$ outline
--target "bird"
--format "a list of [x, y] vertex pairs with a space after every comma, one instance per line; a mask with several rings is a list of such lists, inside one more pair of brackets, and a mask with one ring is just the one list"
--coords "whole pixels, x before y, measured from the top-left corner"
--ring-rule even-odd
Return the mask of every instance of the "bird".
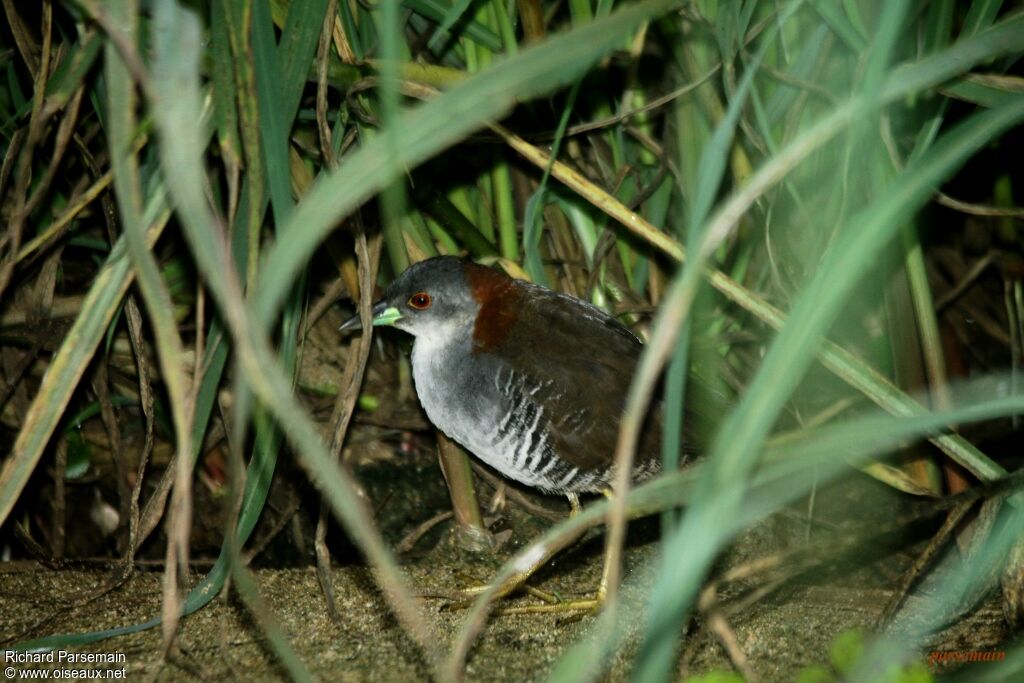
[[[579, 494], [607, 492], [612, 483], [615, 445], [626, 398], [643, 344], [626, 326], [598, 307], [573, 296], [513, 278], [497, 270], [460, 257], [440, 256], [415, 263], [394, 280], [372, 310], [373, 326], [392, 326], [414, 336], [411, 359], [416, 394], [428, 418], [440, 431], [507, 478], [551, 494], [565, 494], [576, 507]], [[647, 418], [631, 477], [636, 484], [660, 473], [661, 414], [656, 411]], [[358, 316], [343, 323], [342, 330], [360, 327]]]
[[[616, 442], [628, 392], [644, 344], [619, 320], [584, 300], [518, 279], [463, 257], [439, 256], [415, 263], [399, 275], [372, 308], [372, 326], [391, 326], [414, 336], [410, 362], [417, 396], [427, 416], [437, 429], [507, 478], [551, 494], [566, 495], [574, 514], [579, 513], [579, 494], [600, 493], [612, 495]], [[646, 415], [630, 478], [637, 484], [661, 472], [660, 450], [662, 423], [660, 408]], [[547, 558], [538, 556], [533, 564], [521, 568], [498, 593], [503, 596], [527, 579]], [[611, 558], [609, 553], [597, 598], [564, 605], [567, 609], [596, 609], [603, 600]], [[343, 323], [340, 330], [361, 329], [360, 319], [357, 315]]]

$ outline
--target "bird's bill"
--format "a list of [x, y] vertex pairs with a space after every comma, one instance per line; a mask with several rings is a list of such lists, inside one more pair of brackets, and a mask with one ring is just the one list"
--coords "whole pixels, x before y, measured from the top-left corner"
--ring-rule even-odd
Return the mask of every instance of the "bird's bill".
[[[374, 305], [372, 312], [372, 326], [390, 326], [403, 317], [397, 308], [393, 306], [388, 306], [384, 300]], [[347, 320], [339, 327], [339, 331], [350, 331], [362, 329], [362, 322], [358, 314]]]

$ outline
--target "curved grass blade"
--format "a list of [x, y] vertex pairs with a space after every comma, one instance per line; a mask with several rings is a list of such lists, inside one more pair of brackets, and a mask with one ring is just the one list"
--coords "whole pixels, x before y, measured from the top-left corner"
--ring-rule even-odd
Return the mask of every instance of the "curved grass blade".
[[[1000, 395], [999, 387], [1010, 386], [1004, 375], [966, 382], [954, 390], [959, 408], [910, 417], [894, 417], [879, 411], [836, 425], [826, 426], [805, 435], [799, 440], [766, 450], [763, 464], [752, 479], [752, 489], [735, 525], [729, 524], [730, 533], [805, 494], [810, 488], [864, 462], [871, 454], [884, 453], [917, 436], [923, 437], [944, 429], [951, 423], [963, 424], [1021, 413], [1024, 409], [1024, 394]], [[628, 499], [631, 519], [693, 502], [697, 487], [708, 469], [706, 461], [677, 472], [667, 473], [630, 491]], [[578, 516], [558, 523], [507, 561], [497, 573], [491, 585], [497, 585], [512, 574], [525, 557], [537, 552], [538, 547], [551, 545], [561, 538], [575, 538], [580, 530], [599, 526], [606, 517], [610, 504], [606, 499], [587, 506]], [[470, 648], [473, 634], [486, 613], [490, 596], [482, 595], [474, 604], [456, 638], [446, 670], [451, 679], [458, 673], [460, 660]], [[552, 676], [553, 680], [578, 680], [572, 667], [558, 664]], [[584, 655], [583, 645], [566, 654], [573, 658]], [[599, 651], [603, 651], [604, 643], [592, 644]], [[757, 493], [757, 487], [772, 487], [768, 490]], [[728, 486], [740, 486], [740, 482], [728, 482]], [[589, 657], [593, 658], [595, 649], [589, 649]], [[630, 623], [624, 617], [619, 623]]]
[[[443, 5], [437, 0], [402, 0], [403, 6], [433, 21], [443, 25], [449, 15], [454, 10]], [[474, 20], [467, 20], [465, 24], [464, 35], [470, 39], [493, 52], [501, 51], [502, 45], [500, 37], [489, 28]]]
[[[694, 598], [700, 582], [724, 539], [713, 527], [719, 520], [732, 518], [742, 506], [742, 491], [730, 489], [728, 483], [747, 481], [761, 447], [783, 405], [813, 359], [813, 355], [842, 304], [861, 275], [905, 219], [930, 196], [938, 182], [961, 165], [972, 153], [1024, 118], [1024, 97], [1001, 107], [977, 114], [947, 133], [938, 143], [904, 171], [879, 201], [854, 217], [795, 305], [788, 321], [772, 344], [758, 372], [737, 409], [725, 420], [710, 452], [708, 481], [676, 532], [666, 543], [664, 556], [673, 558], [672, 569], [662, 574], [651, 595], [651, 610], [633, 679], [658, 680], [670, 670], [676, 644], [676, 633]], [[686, 556], [682, 563], [675, 560], [685, 548]]]
[[[622, 36], [647, 19], [662, 13], [675, 4], [675, 0], [644, 0], [615, 14], [534, 46], [457, 85], [434, 100], [406, 112], [392, 128], [368, 143], [346, 160], [336, 172], [321, 178], [297, 208], [287, 232], [289, 239], [275, 246], [266, 263], [266, 275], [261, 282], [257, 305], [261, 319], [270, 319], [282, 302], [294, 279], [318, 245], [339, 219], [385, 186], [407, 168], [415, 165], [453, 144], [488, 121], [501, 115], [516, 103], [546, 92], [575, 78], [597, 58], [619, 45]], [[394, 135], [400, 158], [388, 159], [386, 153], [389, 144], [382, 139]]]
[[[115, 245], [86, 296], [80, 311], [57, 353], [52, 360], [22, 424], [10, 456], [0, 470], [0, 524], [6, 519], [37, 464], [76, 388], [104, 335], [134, 277], [127, 254], [126, 240], [123, 236]], [[148, 226], [147, 239], [150, 246], [159, 238], [169, 217], [164, 195], [159, 192], [151, 201], [146, 211], [144, 221]]]
[[333, 464], [315, 426], [293, 395], [290, 379], [275, 359], [261, 323], [250, 318], [241, 297], [240, 286], [229, 263], [226, 246], [203, 190], [202, 179], [203, 146], [192, 125], [199, 107], [198, 69], [194, 68], [180, 81], [173, 102], [153, 102], [155, 118], [163, 137], [160, 149], [163, 168], [185, 230], [185, 236], [198, 266], [231, 332], [238, 361], [256, 398], [268, 409], [291, 440], [301, 463], [324, 494], [334, 513], [377, 570], [388, 600], [401, 623], [423, 648], [428, 657], [437, 657], [437, 642], [413, 602], [392, 557], [373, 527], [370, 515], [359, 499], [347, 474]]

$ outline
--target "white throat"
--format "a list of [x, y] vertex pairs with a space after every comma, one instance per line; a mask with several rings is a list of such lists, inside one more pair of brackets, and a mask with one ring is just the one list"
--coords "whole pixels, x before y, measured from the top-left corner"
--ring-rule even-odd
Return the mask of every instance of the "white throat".
[[412, 351], [412, 360], [413, 366], [436, 363], [445, 355], [458, 345], [458, 337], [465, 333], [461, 331], [459, 325], [451, 322], [435, 325], [428, 332], [416, 335]]

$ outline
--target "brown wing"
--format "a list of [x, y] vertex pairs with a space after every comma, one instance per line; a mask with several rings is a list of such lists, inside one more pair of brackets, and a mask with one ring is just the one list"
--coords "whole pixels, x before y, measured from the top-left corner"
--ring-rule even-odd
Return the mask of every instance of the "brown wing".
[[[524, 375], [524, 382], [533, 388], [533, 399], [548, 417], [547, 430], [553, 450], [565, 462], [584, 471], [603, 471], [612, 465], [620, 421], [642, 344], [626, 327], [599, 309], [574, 298], [522, 283], [517, 284], [530, 290], [529, 296], [516, 297], [519, 305], [513, 329], [503, 341], [489, 351]], [[648, 418], [637, 461], [640, 466], [657, 459], [660, 439], [660, 417]]]

